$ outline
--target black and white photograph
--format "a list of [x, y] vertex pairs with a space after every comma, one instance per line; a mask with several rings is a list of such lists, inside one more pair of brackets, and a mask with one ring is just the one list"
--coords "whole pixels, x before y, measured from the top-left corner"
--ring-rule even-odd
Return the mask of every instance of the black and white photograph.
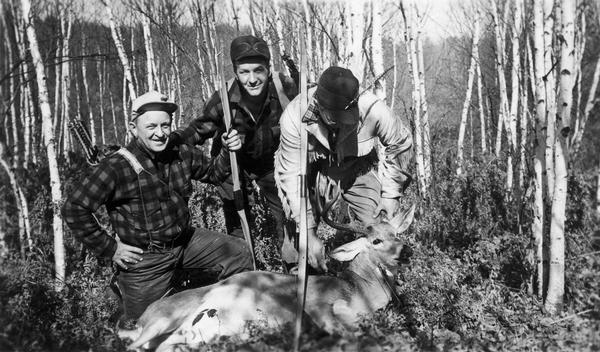
[[95, 351], [391, 352], [396, 351], [600, 351], [600, 0], [0, 0], [0, 352]]

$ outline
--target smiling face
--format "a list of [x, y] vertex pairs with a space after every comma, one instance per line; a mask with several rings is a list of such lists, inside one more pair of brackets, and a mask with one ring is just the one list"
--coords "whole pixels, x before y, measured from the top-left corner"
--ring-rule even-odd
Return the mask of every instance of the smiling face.
[[151, 152], [156, 153], [162, 152], [166, 148], [168, 139], [171, 132], [171, 117], [169, 113], [162, 111], [146, 111], [134, 121], [130, 122], [130, 129], [133, 135], [144, 148]]
[[269, 66], [264, 63], [244, 63], [236, 65], [235, 75], [244, 89], [249, 95], [255, 97], [260, 95], [266, 88], [270, 72], [269, 70]]

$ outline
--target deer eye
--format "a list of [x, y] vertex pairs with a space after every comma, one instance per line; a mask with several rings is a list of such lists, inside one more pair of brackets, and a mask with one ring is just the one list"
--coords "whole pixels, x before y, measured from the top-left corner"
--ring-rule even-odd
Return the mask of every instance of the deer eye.
[[374, 239], [372, 242], [373, 245], [375, 245], [379, 244], [383, 242], [382, 240], [377, 238], [378, 239]]

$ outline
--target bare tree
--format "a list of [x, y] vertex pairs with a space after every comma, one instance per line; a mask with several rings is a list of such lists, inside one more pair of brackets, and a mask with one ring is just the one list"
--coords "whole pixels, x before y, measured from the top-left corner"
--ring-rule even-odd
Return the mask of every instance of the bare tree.
[[464, 155], [464, 141], [467, 118], [471, 101], [472, 90], [473, 86], [475, 71], [477, 65], [476, 54], [479, 38], [480, 27], [479, 24], [479, 16], [476, 16], [475, 19], [472, 37], [472, 47], [470, 65], [468, 71], [468, 76], [466, 93], [461, 116], [458, 139], [457, 160], [458, 165], [456, 174], [461, 175], [462, 171]]
[[555, 146], [555, 162], [554, 169], [555, 179], [551, 218], [550, 233], [549, 262], [548, 290], [544, 307], [552, 314], [556, 314], [562, 311], [565, 286], [564, 276], [565, 260], [565, 233], [564, 229], [566, 213], [566, 205], [568, 181], [568, 162], [569, 158], [568, 141], [570, 130], [572, 103], [572, 96], [574, 84], [575, 56], [575, 33], [576, 7], [575, 0], [561, 0], [561, 6], [562, 14], [561, 18], [562, 30], [560, 65], [560, 91], [558, 104], [559, 112], [557, 121], [559, 129]]
[[545, 145], [544, 131], [546, 122], [546, 101], [545, 86], [543, 78], [544, 74], [544, 52], [545, 48], [544, 41], [544, 17], [543, 0], [535, 0], [533, 6], [533, 20], [534, 28], [533, 39], [534, 47], [535, 81], [535, 117], [534, 121], [535, 127], [534, 146], [535, 150], [535, 154], [533, 162], [534, 170], [534, 198], [533, 211], [534, 215], [532, 223], [532, 235], [534, 244], [537, 279], [537, 293], [540, 298], [543, 294], [544, 273], [543, 256], [544, 206], [543, 195], [543, 173]]
[[119, 55], [124, 71], [124, 75], [127, 81], [128, 88], [130, 97], [133, 101], [137, 96], [135, 89], [133, 85], [133, 80], [130, 65], [123, 44], [120, 33], [114, 19], [114, 17], [111, 6], [111, 0], [102, 0], [103, 4], [105, 5], [106, 9], [111, 30], [111, 34]]
[[21, 4], [23, 16], [26, 21], [28, 41], [33, 63], [36, 70], [40, 108], [42, 115], [42, 127], [48, 160], [50, 177], [51, 194], [53, 206], [53, 224], [54, 246], [55, 272], [56, 283], [55, 288], [60, 291], [64, 286], [66, 268], [65, 259], [64, 237], [63, 232], [62, 219], [59, 210], [59, 205], [62, 199], [61, 184], [56, 156], [54, 133], [52, 126], [52, 114], [49, 102], [44, 65], [39, 49], [36, 33], [33, 25], [30, 0], [21, 0]]

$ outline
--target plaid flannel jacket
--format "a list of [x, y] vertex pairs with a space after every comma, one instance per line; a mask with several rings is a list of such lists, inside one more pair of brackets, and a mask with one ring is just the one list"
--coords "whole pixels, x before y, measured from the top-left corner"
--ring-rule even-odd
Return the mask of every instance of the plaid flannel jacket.
[[[273, 170], [273, 155], [279, 144], [279, 120], [283, 110], [278, 97], [277, 90], [271, 78], [268, 84], [268, 94], [259, 116], [252, 116], [243, 98], [241, 88], [236, 80], [229, 89], [229, 97], [232, 114], [232, 128], [237, 130], [245, 139], [241, 150], [237, 152], [239, 164], [245, 170], [254, 174], [261, 175]], [[213, 138], [213, 146], [212, 155], [217, 155], [221, 147], [221, 136], [225, 129], [223, 107], [218, 90], [211, 97], [206, 104], [202, 113], [199, 117], [191, 121], [188, 127], [183, 130], [173, 132], [182, 138], [184, 142], [192, 145], [203, 144], [208, 138]], [[279, 74], [285, 95], [291, 100], [299, 93], [293, 80], [277, 72], [272, 74]]]
[[162, 246], [170, 244], [180, 235], [191, 228], [188, 201], [192, 191], [191, 179], [218, 184], [229, 175], [229, 162], [228, 153], [224, 152], [209, 162], [200, 150], [188, 145], [181, 145], [165, 151], [154, 158], [134, 140], [126, 147], [139, 161], [144, 170], [138, 175], [124, 157], [116, 153], [104, 159], [81, 181], [75, 185], [62, 208], [62, 215], [74, 237], [101, 257], [112, 257], [117, 247], [116, 241], [96, 221], [93, 214], [100, 206], [105, 205], [109, 215], [112, 227], [122, 242], [145, 249], [151, 246]]

